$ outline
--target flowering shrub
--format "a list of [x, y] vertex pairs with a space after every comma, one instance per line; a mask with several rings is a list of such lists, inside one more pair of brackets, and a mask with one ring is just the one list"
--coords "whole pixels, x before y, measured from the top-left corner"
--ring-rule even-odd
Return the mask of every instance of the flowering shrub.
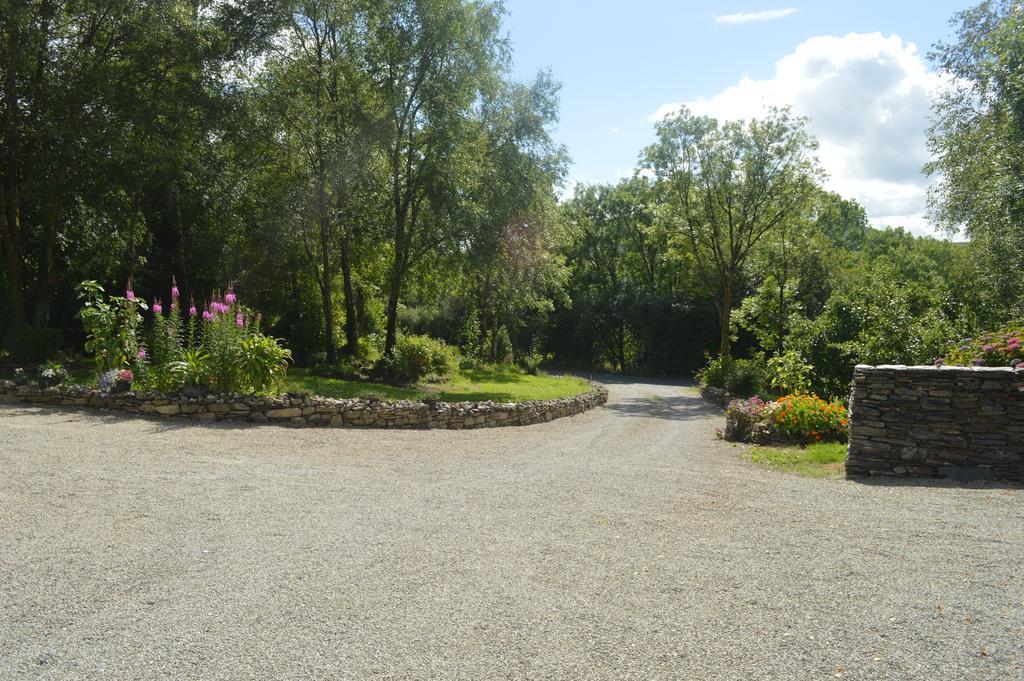
[[1024, 320], [1006, 325], [997, 331], [983, 334], [977, 338], [965, 338], [948, 350], [945, 357], [935, 360], [935, 365], [980, 366], [1008, 366], [1024, 368]]
[[[194, 302], [189, 305], [187, 326], [183, 319], [179, 289], [172, 278], [170, 305], [167, 311], [161, 299], [155, 299], [152, 307], [153, 317], [148, 348], [139, 341], [138, 332], [146, 305], [129, 287], [125, 297], [104, 300], [103, 289], [94, 282], [84, 282], [80, 288], [87, 303], [80, 314], [89, 336], [86, 348], [95, 354], [101, 389], [107, 390], [118, 381], [135, 381], [144, 386], [166, 391], [178, 390], [183, 386], [206, 387], [222, 392], [264, 392], [284, 374], [292, 354], [275, 339], [264, 335], [259, 331], [259, 316], [241, 305], [236, 294], [229, 288], [224, 296], [215, 293], [200, 315]], [[116, 371], [128, 372], [130, 379], [111, 374]]]
[[737, 442], [755, 440], [755, 426], [763, 422], [763, 415], [766, 403], [757, 395], [749, 399], [735, 399], [730, 401], [726, 409], [726, 426], [723, 434], [724, 440]]
[[765, 410], [766, 422], [771, 432], [781, 434], [801, 442], [846, 441], [848, 430], [848, 412], [841, 401], [828, 402], [814, 395], [795, 394], [784, 396], [766, 406]]
[[129, 383], [133, 382], [135, 377], [133, 372], [129, 369], [122, 369], [117, 372], [117, 379], [122, 382]]
[[838, 401], [828, 402], [814, 395], [794, 394], [785, 396], [773, 402], [765, 402], [756, 396], [747, 400], [732, 400], [726, 410], [726, 427], [721, 437], [730, 441], [765, 442], [776, 440], [804, 443], [828, 441], [846, 442], [848, 427], [848, 414], [843, 404]]

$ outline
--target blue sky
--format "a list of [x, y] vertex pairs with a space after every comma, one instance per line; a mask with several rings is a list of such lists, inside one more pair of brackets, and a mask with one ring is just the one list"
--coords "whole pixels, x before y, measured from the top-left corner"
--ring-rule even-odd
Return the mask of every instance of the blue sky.
[[539, 69], [548, 67], [562, 84], [562, 115], [556, 135], [574, 157], [570, 182], [613, 182], [631, 171], [641, 148], [653, 141], [653, 120], [681, 103], [718, 118], [749, 117], [768, 104], [791, 104], [796, 112], [811, 118], [811, 128], [822, 143], [821, 156], [832, 189], [863, 202], [875, 224], [901, 224], [919, 233], [930, 233], [924, 203], [928, 180], [918, 172], [927, 155], [924, 145], [930, 91], [939, 83], [925, 57], [934, 42], [951, 37], [950, 16], [976, 3], [935, 0], [774, 2], [719, 0], [680, 1], [638, 0], [627, 2], [568, 0], [506, 0], [506, 28], [513, 43], [516, 75], [527, 80]]

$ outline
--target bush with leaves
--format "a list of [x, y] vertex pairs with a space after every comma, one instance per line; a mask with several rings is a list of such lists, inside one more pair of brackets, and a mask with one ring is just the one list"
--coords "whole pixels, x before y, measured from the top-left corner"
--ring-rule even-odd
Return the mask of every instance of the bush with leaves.
[[804, 362], [800, 355], [794, 351], [790, 350], [769, 359], [767, 363], [767, 372], [771, 387], [778, 390], [783, 394], [800, 394], [808, 392], [811, 387], [811, 376], [813, 369], [811, 365]]
[[398, 338], [392, 356], [383, 358], [378, 364], [377, 372], [389, 381], [403, 385], [409, 385], [426, 380], [440, 381], [446, 379], [458, 371], [459, 365], [459, 357], [456, 350], [442, 341], [427, 336], [403, 335]]
[[141, 311], [148, 309], [146, 303], [136, 298], [129, 281], [125, 296], [107, 296], [102, 286], [96, 282], [89, 280], [78, 285], [78, 297], [85, 302], [78, 315], [82, 322], [86, 333], [85, 350], [92, 354], [98, 375], [110, 370], [138, 366], [145, 356], [140, 354], [139, 330], [143, 321]]
[[721, 356], [709, 359], [707, 365], [696, 374], [696, 379], [702, 386], [722, 389], [732, 396], [741, 397], [749, 397], [763, 391], [767, 381], [767, 368], [762, 355], [756, 355], [750, 359], [737, 359], [727, 356]]

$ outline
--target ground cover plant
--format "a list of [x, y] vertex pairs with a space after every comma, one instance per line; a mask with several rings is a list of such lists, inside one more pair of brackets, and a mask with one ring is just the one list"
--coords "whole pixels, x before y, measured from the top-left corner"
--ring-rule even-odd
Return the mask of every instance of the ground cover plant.
[[807, 477], [828, 478], [842, 476], [847, 452], [846, 445], [841, 443], [816, 443], [804, 447], [798, 446], [783, 447], [763, 446], [752, 447], [745, 454], [750, 461], [760, 466]]

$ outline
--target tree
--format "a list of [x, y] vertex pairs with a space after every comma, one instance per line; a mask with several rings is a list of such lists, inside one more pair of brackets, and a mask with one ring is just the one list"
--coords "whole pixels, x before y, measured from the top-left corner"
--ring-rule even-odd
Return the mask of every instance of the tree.
[[382, 156], [385, 164], [389, 202], [385, 233], [391, 252], [387, 284], [385, 355], [390, 354], [396, 344], [399, 302], [412, 267], [445, 245], [457, 247], [462, 226], [456, 216], [478, 178], [478, 160], [484, 149], [485, 133], [473, 109], [479, 98], [498, 84], [506, 59], [507, 46], [499, 35], [502, 8], [496, 3], [455, 0], [388, 0], [374, 4], [368, 15], [368, 72], [381, 114], [379, 124]]
[[669, 219], [678, 226], [688, 244], [697, 272], [718, 313], [720, 336], [719, 353], [724, 356], [730, 354], [730, 322], [743, 267], [752, 250], [764, 236], [803, 216], [813, 195], [820, 170], [813, 153], [817, 144], [805, 129], [804, 120], [792, 117], [788, 110], [772, 109], [764, 120], [720, 123], [710, 117], [696, 116], [686, 108], [656, 124], [658, 142], [647, 148], [641, 157], [646, 168], [652, 171], [669, 210]]
[[[359, 333], [353, 284], [353, 233], [356, 227], [343, 221], [358, 186], [364, 184], [371, 146], [366, 97], [366, 84], [362, 66], [360, 20], [366, 16], [358, 5], [348, 0], [314, 0], [297, 4], [279, 48], [260, 77], [263, 103], [271, 112], [281, 133], [277, 138], [301, 170], [298, 177], [307, 209], [299, 213], [298, 232], [312, 273], [320, 290], [327, 361], [333, 363], [336, 359], [334, 295], [335, 257], [341, 270], [345, 320], [346, 352], [358, 353]], [[310, 222], [314, 228], [314, 239], [308, 234]]]
[[958, 28], [955, 43], [938, 43], [929, 57], [951, 78], [933, 104], [934, 121], [929, 133], [929, 147], [934, 159], [924, 170], [937, 178], [929, 197], [934, 218], [951, 233], [966, 232], [981, 257], [977, 277], [991, 292], [1003, 317], [1024, 298], [1024, 165], [1024, 6], [1012, 0], [989, 0], [955, 15], [951, 23]]

